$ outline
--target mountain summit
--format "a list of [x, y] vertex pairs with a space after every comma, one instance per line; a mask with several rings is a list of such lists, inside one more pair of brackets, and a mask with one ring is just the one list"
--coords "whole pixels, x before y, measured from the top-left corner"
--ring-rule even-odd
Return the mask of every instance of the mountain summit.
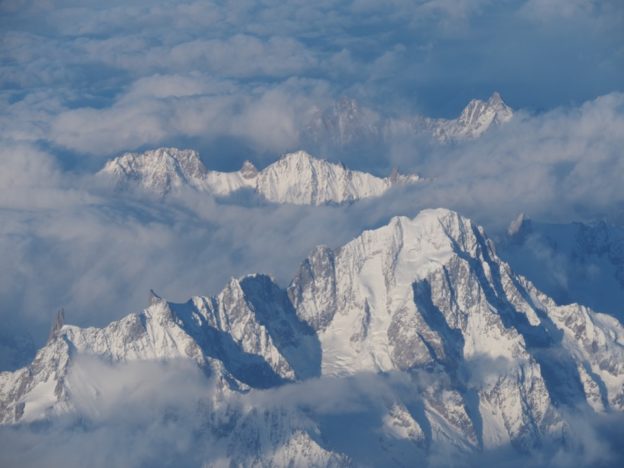
[[[398, 216], [379, 229], [367, 231], [340, 248], [317, 247], [303, 263], [289, 286], [283, 290], [268, 276], [252, 275], [232, 280], [214, 297], [195, 297], [182, 305], [151, 298], [148, 308], [98, 330], [61, 324], [30, 366], [15, 372], [0, 374], [0, 422], [10, 425], [78, 412], [84, 385], [73, 373], [76, 360], [85, 355], [97, 356], [113, 363], [183, 360], [193, 363], [215, 381], [212, 409], [206, 414], [204, 437], [215, 438], [228, 450], [224, 457], [234, 463], [268, 465], [274, 463], [384, 465], [398, 461], [408, 466], [435, 453], [470, 454], [509, 447], [523, 454], [555, 443], [568, 445], [575, 432], [566, 415], [624, 411], [624, 330], [617, 320], [576, 304], [560, 307], [499, 259], [483, 229], [454, 212], [441, 209], [424, 211], [412, 219]], [[281, 404], [270, 410], [250, 411], [232, 403], [251, 391], [296, 387], [296, 396], [319, 391], [318, 378], [331, 391], [318, 411], [307, 399], [302, 408]], [[369, 404], [342, 411], [335, 385], [344, 381], [349, 393], [384, 388]], [[98, 391], [90, 389], [91, 407], [98, 404]], [[357, 379], [368, 379], [360, 391]], [[347, 423], [349, 431], [339, 429]]]
[[500, 125], [509, 122], [513, 115], [512, 109], [504, 103], [499, 93], [495, 91], [487, 101], [476, 99], [471, 100], [462, 112], [459, 118], [451, 120], [438, 120], [434, 133], [440, 138], [444, 139], [451, 138], [455, 139], [460, 138], [475, 138], [480, 136], [493, 125]]
[[507, 106], [498, 92], [494, 92], [487, 100], [472, 99], [456, 119], [437, 119], [419, 115], [394, 117], [384, 116], [361, 105], [354, 99], [342, 98], [324, 110], [316, 109], [306, 126], [305, 135], [311, 141], [324, 144], [330, 143], [339, 147], [353, 145], [366, 145], [397, 136], [406, 136], [423, 134], [432, 136], [440, 142], [478, 138], [491, 128], [509, 122], [513, 116], [513, 110]]
[[286, 154], [277, 161], [259, 171], [247, 160], [239, 171], [229, 172], [207, 171], [196, 151], [171, 148], [161, 148], [141, 153], [126, 153], [108, 162], [97, 175], [114, 180], [118, 186], [137, 186], [142, 189], [161, 196], [184, 189], [191, 189], [219, 196], [226, 196], [245, 189], [252, 190], [270, 202], [304, 205], [339, 204], [382, 195], [393, 186], [416, 183], [422, 180], [419, 176], [395, 174], [391, 177], [382, 178], [363, 172], [350, 170], [343, 165], [316, 158], [303, 151]]

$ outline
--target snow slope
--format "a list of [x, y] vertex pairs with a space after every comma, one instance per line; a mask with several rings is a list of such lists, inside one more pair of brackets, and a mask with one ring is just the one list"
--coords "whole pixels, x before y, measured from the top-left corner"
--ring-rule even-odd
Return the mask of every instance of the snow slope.
[[118, 186], [138, 186], [142, 189], [161, 196], [186, 188], [192, 189], [218, 196], [226, 196], [244, 189], [253, 190], [268, 201], [304, 205], [339, 204], [382, 195], [393, 186], [416, 183], [422, 180], [416, 175], [402, 175], [395, 173], [383, 179], [364, 172], [350, 170], [342, 165], [315, 158], [303, 151], [287, 154], [274, 163], [259, 171], [248, 161], [236, 172], [208, 171], [195, 151], [170, 148], [161, 148], [141, 153], [127, 153], [107, 162], [98, 175], [105, 178], [111, 178]]
[[[5, 424], [17, 424], [76, 412], [76, 395], [82, 392], [72, 378], [72, 363], [81, 355], [97, 356], [113, 363], [188, 360], [215, 381], [212, 413], [224, 416], [205, 421], [210, 433], [229, 448], [225, 460], [270, 467], [272, 463], [360, 465], [414, 464], [416, 460], [445, 454], [466, 455], [509, 447], [521, 453], [569, 440], [574, 430], [565, 417], [568, 412], [617, 413], [624, 411], [624, 329], [616, 319], [576, 304], [559, 306], [500, 259], [482, 229], [454, 212], [442, 209], [424, 211], [412, 219], [398, 216], [381, 228], [365, 232], [339, 249], [317, 247], [303, 263], [288, 288], [282, 289], [268, 276], [254, 275], [232, 280], [214, 297], [195, 297], [184, 304], [171, 304], [153, 294], [146, 309], [100, 329], [56, 324], [50, 338], [29, 367], [0, 374], [0, 420]], [[353, 406], [355, 395], [365, 401]]]

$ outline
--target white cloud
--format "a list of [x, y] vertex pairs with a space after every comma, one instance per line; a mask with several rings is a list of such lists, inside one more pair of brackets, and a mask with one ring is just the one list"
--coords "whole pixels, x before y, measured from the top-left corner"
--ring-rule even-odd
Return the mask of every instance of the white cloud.
[[624, 204], [624, 192], [617, 181], [624, 168], [620, 149], [624, 143], [624, 94], [615, 93], [584, 103], [581, 107], [561, 108], [540, 115], [517, 114], [511, 122], [478, 140], [447, 148], [428, 148], [429, 153], [415, 153], [414, 147], [407, 144], [397, 146], [393, 159], [397, 165], [419, 170], [436, 181], [432, 185], [418, 188], [415, 196], [429, 204], [452, 207], [486, 222], [497, 220], [507, 222], [515, 213], [526, 212], [533, 218], [566, 221], [608, 216], [615, 220], [621, 215]]
[[[167, 141], [177, 141], [208, 134], [216, 138], [249, 138], [248, 145], [279, 152], [292, 148], [300, 102], [333, 98], [351, 93], [377, 105], [385, 113], [423, 108], [433, 113], [450, 113], [476, 94], [490, 93], [497, 88], [520, 104], [535, 107], [539, 98], [549, 106], [572, 99], [578, 102], [613, 90], [624, 60], [614, 25], [623, 14], [612, 1], [602, 5], [590, 1], [558, 2], [506, 2], [446, 0], [412, 2], [396, 1], [384, 5], [359, 0], [346, 5], [340, 2], [238, 2], [234, 3], [114, 1], [103, 7], [98, 2], [47, 1], [3, 2], [8, 24], [1, 36], [5, 115], [10, 114], [0, 136], [20, 140], [53, 142], [78, 153], [107, 154], [106, 145], [114, 152]], [[539, 22], [527, 21], [527, 11], [539, 12], [546, 8], [562, 12], [570, 22], [564, 24], [543, 13]], [[323, 83], [324, 93], [311, 96], [307, 86], [293, 87], [293, 81]], [[268, 95], [283, 92], [284, 87], [291, 89], [281, 98], [262, 98], [256, 90]], [[559, 51], [562, 43], [578, 50], [577, 55]], [[189, 108], [186, 125], [176, 125], [185, 115], [179, 108]], [[551, 56], [558, 56], [561, 64], [550, 68]], [[186, 98], [193, 96], [203, 99], [174, 102], [174, 97]], [[566, 79], [576, 68], [578, 80]], [[142, 102], [127, 102], [140, 96]]]
[[[249, 448], [246, 444], [262, 434], [267, 441], [277, 436], [265, 432], [267, 422], [285, 418], [287, 422], [275, 425], [274, 430], [286, 427], [314, 431], [314, 420], [325, 420], [317, 443], [340, 450], [352, 450], [355, 461], [362, 460], [376, 445], [382, 435], [379, 430], [381, 418], [392, 401], [401, 401], [409, 405], [419, 400], [418, 389], [437, 385], [436, 377], [429, 374], [408, 375], [402, 373], [318, 379], [271, 389], [230, 396], [215, 402], [212, 383], [194, 366], [182, 361], [164, 363], [150, 362], [106, 363], [94, 357], [76, 356], [67, 379], [77, 410], [64, 417], [53, 418], [46, 426], [0, 427], [0, 463], [9, 466], [112, 466], [195, 466], [227, 460], [232, 454], [244, 460]], [[551, 446], [547, 443], [529, 453], [520, 453], [509, 447], [463, 455], [466, 464], [482, 466], [568, 466], [573, 461], [581, 465], [617, 463], [623, 454], [617, 452], [621, 415], [593, 416], [576, 411], [566, 415], [570, 427], [565, 446]], [[456, 450], [441, 443], [430, 448], [429, 461], [432, 466], [447, 466], [456, 460]], [[360, 424], [345, 431], [331, 425], [355, 415]], [[211, 432], [211, 424], [224, 422], [224, 433]], [[357, 446], [356, 435], [365, 437], [370, 446]], [[421, 457], [421, 451], [404, 452]], [[234, 415], [239, 426], [228, 422]]]

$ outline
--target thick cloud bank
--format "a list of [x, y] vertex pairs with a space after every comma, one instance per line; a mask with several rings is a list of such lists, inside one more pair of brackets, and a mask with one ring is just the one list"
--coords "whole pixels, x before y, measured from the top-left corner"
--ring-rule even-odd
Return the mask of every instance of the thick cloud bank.
[[[342, 451], [354, 464], [390, 462], [381, 454], [380, 429], [387, 402], [397, 399], [407, 404], [417, 400], [415, 389], [435, 384], [428, 373], [414, 374], [363, 375], [315, 379], [274, 389], [253, 391], [224, 399], [216, 398], [212, 382], [194, 366], [184, 361], [167, 363], [141, 362], [113, 365], [87, 356], [76, 359], [68, 378], [74, 389], [73, 396], [77, 409], [70, 414], [53, 418], [49, 422], [0, 428], [0, 464], [8, 466], [38, 467], [62, 465], [68, 467], [121, 465], [130, 467], [151, 466], [221, 466], [228, 457], [227, 451], [235, 441], [228, 439], [228, 432], [216, 431], [220, 424], [227, 428], [231, 417], [247, 421], [245, 435], [254, 438], [254, 424], [266, 431], [266, 415], [287, 415], [293, 427], [306, 431], [318, 424], [323, 434], [322, 444], [326, 449]], [[431, 447], [427, 466], [500, 466], [511, 467], [534, 466], [617, 466], [624, 456], [620, 446], [622, 419], [617, 416], [588, 414], [582, 417], [577, 411], [566, 418], [569, 428], [565, 445], [541, 446], [521, 455], [511, 446], [464, 455], [458, 460], [456, 449], [442, 445]], [[414, 449], [403, 453], [406, 464], [423, 463], [422, 453]], [[359, 444], [361, 440], [368, 440], [369, 447]], [[349, 421], [359, 421], [360, 427], [353, 426]], [[245, 447], [240, 448], [243, 461]]]
[[624, 172], [623, 146], [624, 142], [624, 94], [613, 93], [572, 108], [562, 108], [536, 115], [518, 113], [510, 123], [474, 141], [452, 147], [431, 148], [429, 152], [414, 154], [414, 146], [399, 146], [394, 161], [422, 170], [425, 176], [436, 178], [436, 183], [422, 189], [429, 203], [453, 207], [477, 217], [490, 216], [501, 221], [514, 212], [524, 211], [535, 218], [565, 220], [610, 217], [621, 221], [624, 207], [624, 193], [618, 181]]
[[315, 2], [255, 2], [131, 1], [95, 2], [9, 0], [0, 5], [1, 42], [0, 70], [1, 138], [22, 141], [41, 141], [56, 148], [66, 163], [90, 166], [88, 155], [96, 156], [97, 162], [120, 151], [160, 145], [177, 146], [192, 142], [212, 163], [230, 168], [251, 153], [266, 163], [272, 154], [299, 147], [301, 127], [315, 106], [323, 107], [340, 96], [354, 97], [383, 114], [453, 116], [473, 97], [486, 97], [498, 89], [513, 107], [540, 110], [575, 104], [621, 89], [621, 74], [624, 63], [622, 23], [624, 12], [620, 2], [519, 0], [501, 2], [448, 0], [406, 2], [397, 0], [384, 5], [364, 0]]

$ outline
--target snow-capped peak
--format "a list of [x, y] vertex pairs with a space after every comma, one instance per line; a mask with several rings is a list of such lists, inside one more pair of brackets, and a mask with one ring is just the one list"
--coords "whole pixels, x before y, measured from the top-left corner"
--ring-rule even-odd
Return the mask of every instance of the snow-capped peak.
[[327, 161], [321, 159], [315, 158], [307, 152], [302, 150], [298, 150], [298, 151], [287, 153], [282, 154], [274, 164], [278, 164], [280, 161], [284, 161], [290, 164], [296, 165], [301, 163], [308, 164], [318, 161], [322, 163]]
[[142, 188], [165, 195], [171, 191], [185, 186], [198, 187], [206, 175], [206, 169], [199, 157], [198, 153], [193, 150], [182, 150], [175, 148], [160, 148], [139, 153], [126, 153], [107, 162], [99, 174], [112, 176], [117, 182], [122, 184], [128, 181], [138, 184]]
[[[184, 304], [170, 304], [154, 294], [149, 307], [100, 329], [62, 325], [29, 366], [12, 373], [0, 373], [0, 424], [38, 420], [72, 410], [77, 381], [70, 376], [74, 358], [84, 354], [99, 356], [110, 362], [183, 359], [205, 370], [218, 381], [216, 403], [228, 404], [225, 396], [317, 378], [353, 379], [363, 375], [403, 375], [401, 383], [409, 397], [384, 392], [377, 417], [384, 425], [368, 428], [374, 436], [357, 442], [377, 440], [386, 433], [406, 444], [416, 444], [420, 460], [436, 449], [456, 450], [467, 455], [481, 450], [514, 447], [523, 452], [554, 440], [567, 439], [565, 411], [624, 412], [624, 327], [615, 319], [576, 304], [560, 307], [499, 259], [481, 228], [451, 210], [425, 210], [413, 218], [394, 217], [385, 226], [365, 232], [340, 248], [317, 247], [305, 261], [286, 291], [266, 275], [250, 275], [230, 281], [218, 295], [193, 298]], [[250, 427], [231, 419], [208, 419], [205, 427], [226, 438], [235, 425], [238, 437], [250, 437]], [[261, 433], [275, 433], [275, 418], [269, 407], [256, 422]], [[342, 431], [325, 432], [323, 424], [314, 425], [315, 411], [305, 411], [320, 444]], [[404, 455], [398, 451], [386, 454], [384, 466]], [[286, 409], [285, 419], [298, 417], [297, 409]], [[357, 451], [346, 453], [364, 464]], [[302, 450], [309, 453], [310, 441], [306, 439]], [[294, 158], [299, 164], [316, 161]], [[266, 454], [252, 453], [257, 461]], [[349, 446], [329, 443], [332, 448]]]
[[454, 124], [449, 125], [445, 130], [449, 136], [477, 137], [484, 133], [492, 124], [502, 124], [507, 122], [513, 117], [513, 110], [505, 104], [498, 92], [494, 92], [487, 101], [476, 99], [471, 100], [456, 121], [449, 121]]
[[498, 91], [494, 91], [488, 100], [488, 104], [491, 106], [498, 106], [507, 108], [507, 107]]
[[252, 162], [248, 160], [246, 160], [243, 164], [240, 170], [240, 172], [243, 178], [247, 179], [251, 179], [256, 177], [258, 173], [258, 170]]
[[48, 341], [54, 339], [59, 333], [63, 326], [65, 321], [64, 311], [65, 310], [61, 308], [57, 313], [49, 334]]
[[148, 304], [151, 305], [157, 304], [163, 300], [153, 289], [150, 289], [149, 296]]
[[415, 183], [421, 180], [417, 175], [401, 175], [395, 172], [391, 177], [382, 178], [363, 172], [350, 170], [343, 165], [316, 158], [304, 151], [284, 154], [280, 159], [259, 171], [250, 161], [246, 161], [238, 172], [222, 172], [206, 170], [197, 153], [190, 150], [179, 150], [172, 148], [163, 148], [142, 153], [127, 153], [108, 162], [99, 174], [112, 178], [120, 185], [136, 185], [149, 192], [164, 196], [176, 189], [189, 188], [219, 196], [226, 196], [242, 189], [251, 189], [269, 201], [279, 203], [305, 204], [318, 205], [328, 203], [343, 203], [381, 195], [393, 186]]
[[438, 119], [417, 115], [410, 115], [394, 117], [381, 115], [373, 110], [362, 106], [355, 99], [342, 98], [323, 111], [318, 109], [312, 112], [312, 117], [306, 126], [304, 134], [309, 139], [317, 144], [325, 145], [331, 143], [340, 147], [350, 145], [363, 146], [400, 136], [419, 134], [428, 134], [441, 141], [470, 139], [479, 137], [494, 125], [504, 124], [512, 118], [513, 110], [506, 105], [498, 92], [494, 92], [486, 101], [475, 99], [471, 100], [456, 119]]

